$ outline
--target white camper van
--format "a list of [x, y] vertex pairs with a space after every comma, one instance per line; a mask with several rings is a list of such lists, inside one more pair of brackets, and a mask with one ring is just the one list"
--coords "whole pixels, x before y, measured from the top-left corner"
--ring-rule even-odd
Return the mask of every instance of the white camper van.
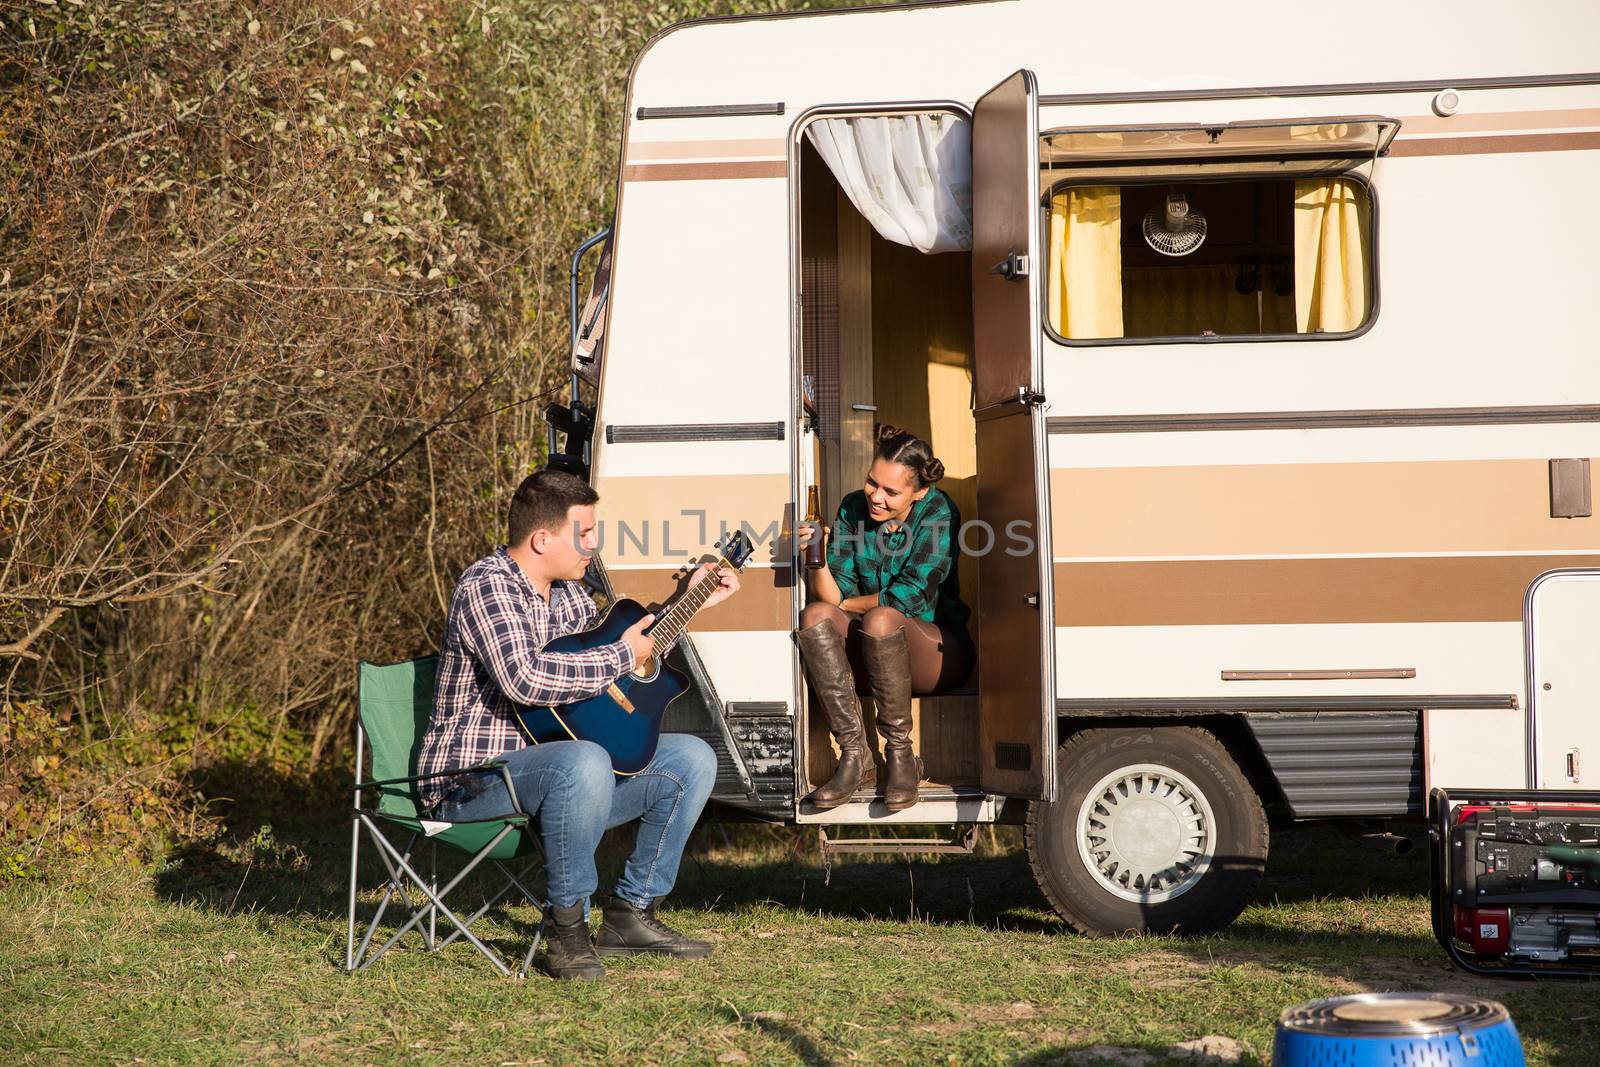
[[[938, 848], [988, 821], [1022, 821], [1039, 886], [1072, 928], [1089, 932], [1216, 929], [1247, 904], [1266, 857], [1269, 821], [1420, 817], [1429, 786], [1596, 788], [1600, 780], [1600, 522], [1591, 514], [1591, 459], [1600, 454], [1600, 355], [1591, 326], [1599, 278], [1591, 238], [1600, 172], [1600, 6], [1563, 0], [1528, 10], [1477, 0], [1442, 6], [1353, 1], [1337, 10], [1252, 1], [1209, 6], [1158, 0], [1110, 7], [1058, 0], [990, 0], [696, 21], [652, 39], [630, 73], [615, 214], [587, 312], [575, 322], [574, 403], [552, 415], [569, 433], [562, 462], [592, 479], [606, 520], [602, 582], [639, 601], [664, 602], [723, 532], [743, 526], [760, 545], [739, 595], [700, 616], [678, 653], [698, 690], [669, 713], [669, 727], [706, 735], [722, 757], [716, 799], [763, 817], [822, 827], [826, 848]], [[835, 751], [809, 700], [793, 636], [806, 593], [790, 534], [812, 483], [829, 509], [862, 481], [878, 420], [928, 437], [949, 471], [943, 486], [970, 520], [959, 572], [980, 652], [971, 691], [918, 701], [916, 745], [927, 766], [918, 805], [890, 815], [870, 795], [821, 813], [799, 800], [831, 772]]]

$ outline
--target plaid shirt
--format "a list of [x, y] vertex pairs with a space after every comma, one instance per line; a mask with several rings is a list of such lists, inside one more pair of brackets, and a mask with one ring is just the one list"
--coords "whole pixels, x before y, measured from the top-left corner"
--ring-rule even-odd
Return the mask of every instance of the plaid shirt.
[[[518, 705], [559, 705], [592, 696], [635, 667], [632, 650], [622, 641], [578, 652], [544, 652], [542, 647], [555, 638], [585, 629], [599, 611], [579, 581], [552, 581], [548, 601], [539, 595], [503, 548], [466, 569], [453, 592], [440, 654], [432, 716], [419, 752], [416, 774], [424, 775], [473, 766], [525, 744], [512, 715]], [[431, 811], [452, 783], [447, 777], [418, 783], [423, 811]]]
[[828, 565], [844, 598], [877, 594], [881, 604], [897, 609], [907, 616], [965, 632], [970, 610], [961, 600], [956, 560], [961, 519], [957, 508], [945, 493], [933, 487], [922, 500], [915, 503], [905, 523], [873, 522], [869, 517], [865, 492], [856, 490], [842, 499], [828, 545]]

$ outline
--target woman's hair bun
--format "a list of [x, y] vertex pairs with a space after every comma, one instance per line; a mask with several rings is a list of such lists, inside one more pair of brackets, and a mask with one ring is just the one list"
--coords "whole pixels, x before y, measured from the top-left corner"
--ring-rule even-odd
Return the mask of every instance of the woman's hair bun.
[[924, 488], [942, 479], [945, 472], [944, 464], [935, 457], [928, 442], [901, 428], [887, 423], [877, 425], [877, 441], [876, 456], [891, 462], [901, 464], [911, 469], [916, 477], [919, 488]]

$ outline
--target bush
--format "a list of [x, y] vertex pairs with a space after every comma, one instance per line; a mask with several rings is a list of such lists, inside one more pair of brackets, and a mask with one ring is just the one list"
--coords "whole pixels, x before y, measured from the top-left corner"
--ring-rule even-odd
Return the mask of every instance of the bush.
[[609, 218], [626, 65], [650, 34], [686, 15], [780, 7], [779, 3], [535, 2], [458, 5], [437, 0], [287, 0], [254, 8], [220, 0], [46, 0], [0, 9], [0, 383], [0, 695], [7, 708], [0, 838], [138, 839], [193, 831], [201, 814], [179, 781], [199, 761], [238, 748], [267, 763], [293, 751], [297, 775], [325, 765], [348, 744], [354, 662], [405, 658], [433, 647], [455, 574], [498, 538], [507, 492], [543, 458], [542, 401], [563, 386], [566, 340], [566, 266], [571, 247]]

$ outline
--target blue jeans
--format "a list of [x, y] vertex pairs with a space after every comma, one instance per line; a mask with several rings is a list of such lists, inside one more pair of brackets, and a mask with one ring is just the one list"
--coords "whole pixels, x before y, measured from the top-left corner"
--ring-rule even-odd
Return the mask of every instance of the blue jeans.
[[[675, 883], [682, 851], [714, 784], [716, 765], [714, 753], [703, 740], [688, 734], [662, 734], [656, 756], [640, 773], [623, 779], [615, 775], [606, 749], [588, 741], [562, 741], [529, 746], [504, 755], [521, 809], [535, 819], [547, 857], [547, 893], [553, 905], [567, 907], [586, 902], [599, 884], [594, 854], [605, 830], [638, 819], [640, 823], [636, 844], [614, 889], [617, 896], [640, 908], [669, 893]], [[513, 810], [501, 774], [494, 772], [461, 779], [439, 802], [439, 818], [453, 821], [496, 818]]]

